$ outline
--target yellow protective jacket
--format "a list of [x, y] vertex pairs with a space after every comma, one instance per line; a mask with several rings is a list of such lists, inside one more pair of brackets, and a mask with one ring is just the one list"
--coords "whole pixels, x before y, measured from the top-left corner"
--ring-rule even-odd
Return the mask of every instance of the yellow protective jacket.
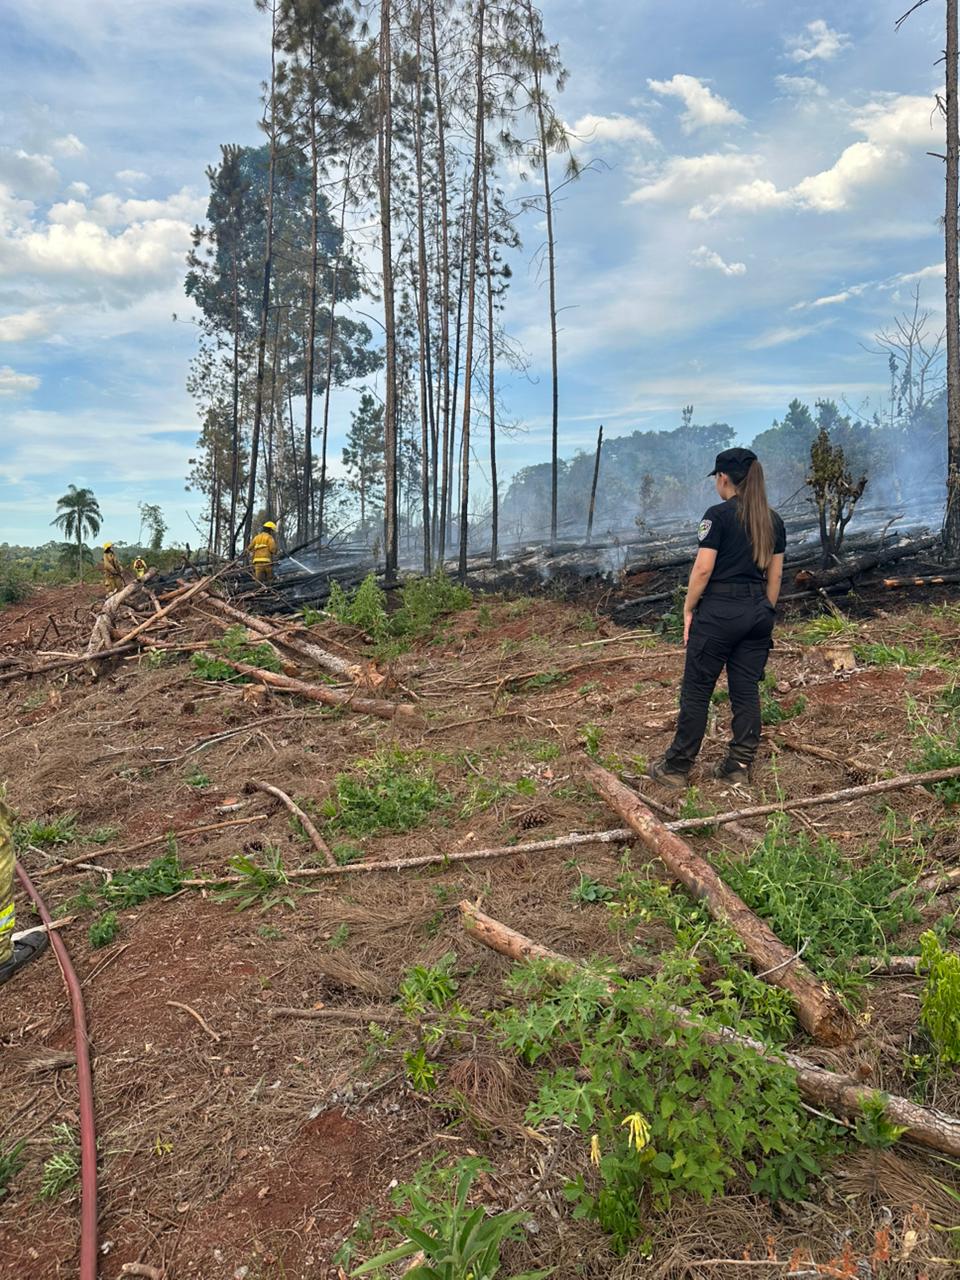
[[103, 569], [105, 574], [110, 577], [116, 577], [122, 579], [123, 572], [122, 567], [113, 549], [103, 552]]
[[147, 565], [142, 557], [137, 557], [132, 564], [132, 568], [134, 573], [138, 579], [142, 579], [145, 575], [147, 571]]
[[272, 564], [277, 548], [274, 538], [268, 532], [264, 531], [257, 534], [252, 540], [248, 548], [252, 556], [253, 565], [262, 564]]

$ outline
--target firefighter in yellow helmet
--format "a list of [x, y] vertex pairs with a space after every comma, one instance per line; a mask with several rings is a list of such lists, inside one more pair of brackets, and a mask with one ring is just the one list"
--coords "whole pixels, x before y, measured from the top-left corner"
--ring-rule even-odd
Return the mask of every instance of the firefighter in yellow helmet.
[[46, 948], [49, 938], [44, 930], [32, 931], [14, 943], [13, 936], [15, 928], [13, 890], [15, 860], [12, 833], [12, 814], [0, 797], [0, 984], [5, 983], [23, 966]]
[[266, 584], [272, 583], [274, 559], [277, 552], [277, 546], [274, 535], [278, 526], [272, 521], [268, 520], [264, 522], [262, 529], [251, 541], [248, 550], [251, 556], [253, 575], [258, 582]]
[[134, 560], [131, 567], [133, 572], [138, 580], [142, 580], [146, 576], [148, 565], [142, 556], [138, 555]]
[[103, 547], [103, 561], [104, 583], [109, 593], [120, 590], [124, 584], [123, 570], [119, 560], [114, 550], [112, 542], [106, 542]]

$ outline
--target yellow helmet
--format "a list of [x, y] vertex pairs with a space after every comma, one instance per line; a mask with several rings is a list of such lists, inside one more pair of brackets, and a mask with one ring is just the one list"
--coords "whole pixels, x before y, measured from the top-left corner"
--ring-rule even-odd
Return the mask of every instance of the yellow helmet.
[[113, 547], [113, 543], [109, 541], [103, 544], [103, 549], [108, 550]]
[[276, 531], [277, 527], [273, 521], [264, 521], [263, 528]]

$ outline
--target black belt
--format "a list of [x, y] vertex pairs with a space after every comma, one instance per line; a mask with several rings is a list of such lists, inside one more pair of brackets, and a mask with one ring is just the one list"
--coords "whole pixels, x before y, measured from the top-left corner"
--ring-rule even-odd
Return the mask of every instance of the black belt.
[[749, 583], [722, 583], [708, 584], [704, 591], [703, 596], [713, 595], [722, 596], [745, 597], [760, 596], [766, 594], [766, 584], [762, 582], [753, 582]]

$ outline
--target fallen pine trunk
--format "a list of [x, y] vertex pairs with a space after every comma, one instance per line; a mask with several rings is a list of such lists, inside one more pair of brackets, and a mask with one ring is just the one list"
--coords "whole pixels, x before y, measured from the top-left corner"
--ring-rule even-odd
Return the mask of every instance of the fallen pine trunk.
[[941, 575], [913, 577], [884, 578], [882, 585], [886, 590], [914, 587], [929, 587], [956, 583], [960, 582], [960, 573], [949, 573]]
[[117, 644], [126, 644], [138, 638], [143, 632], [156, 625], [161, 619], [165, 618], [178, 609], [187, 601], [199, 593], [208, 589], [211, 583], [227, 571], [234, 562], [230, 562], [215, 573], [201, 579], [173, 599], [158, 612], [155, 612], [118, 640]]
[[409, 704], [388, 702], [384, 700], [361, 697], [325, 686], [310, 684], [292, 677], [268, 671], [207, 652], [201, 655], [209, 660], [222, 663], [272, 688], [296, 694], [309, 700], [386, 719], [402, 719], [411, 724], [422, 725], [422, 720], [415, 708]]
[[333, 854], [309, 817], [284, 791], [270, 784], [261, 781], [249, 780], [245, 787], [246, 791], [258, 791], [276, 798], [300, 823], [314, 847], [323, 857], [327, 866], [332, 867], [336, 865]]
[[[904, 1129], [903, 1138], [954, 1157], [960, 1156], [960, 1118], [912, 1102], [859, 1083], [849, 1077], [827, 1070], [796, 1054], [776, 1049], [734, 1031], [706, 1029], [700, 1021], [684, 1009], [673, 1008], [679, 1024], [697, 1030], [707, 1043], [737, 1045], [751, 1050], [766, 1059], [785, 1063], [795, 1072], [798, 1090], [808, 1101], [842, 1114], [856, 1117], [863, 1114], [865, 1105], [882, 1106], [886, 1120]], [[533, 956], [549, 963], [559, 977], [566, 975], [580, 967], [575, 961], [539, 944], [481, 912], [467, 901], [459, 904], [462, 926], [470, 937], [514, 961], [523, 961]]]
[[788, 991], [793, 1000], [801, 1024], [817, 1041], [832, 1045], [847, 1043], [854, 1037], [854, 1022], [836, 994], [806, 968], [795, 952], [783, 944], [766, 924], [733, 892], [712, 867], [674, 833], [681, 823], [668, 830], [627, 786], [602, 767], [591, 763], [587, 769], [587, 775], [597, 791], [627, 823], [648, 849], [657, 855], [668, 869], [695, 897], [704, 901], [713, 917], [734, 929], [763, 979]]
[[277, 628], [261, 618], [240, 609], [217, 596], [211, 594], [204, 603], [224, 617], [244, 626], [280, 646], [284, 646], [309, 659], [324, 670], [358, 683], [363, 677], [363, 664], [349, 661], [331, 653], [316, 644], [311, 637], [285, 632], [281, 637], [276, 634]]
[[[102, 651], [109, 650], [115, 647], [112, 634], [119, 610], [141, 587], [155, 575], [156, 571], [152, 568], [142, 580], [136, 578], [116, 592], [107, 597], [101, 610], [96, 619], [84, 654], [85, 658], [99, 657]], [[122, 645], [129, 642], [130, 637], [125, 637], [116, 643]]]
[[855, 557], [833, 567], [816, 572], [805, 571], [797, 574], [794, 580], [798, 586], [815, 590], [831, 586], [880, 566], [903, 559], [934, 546], [939, 540], [939, 534], [922, 538], [881, 549]]

